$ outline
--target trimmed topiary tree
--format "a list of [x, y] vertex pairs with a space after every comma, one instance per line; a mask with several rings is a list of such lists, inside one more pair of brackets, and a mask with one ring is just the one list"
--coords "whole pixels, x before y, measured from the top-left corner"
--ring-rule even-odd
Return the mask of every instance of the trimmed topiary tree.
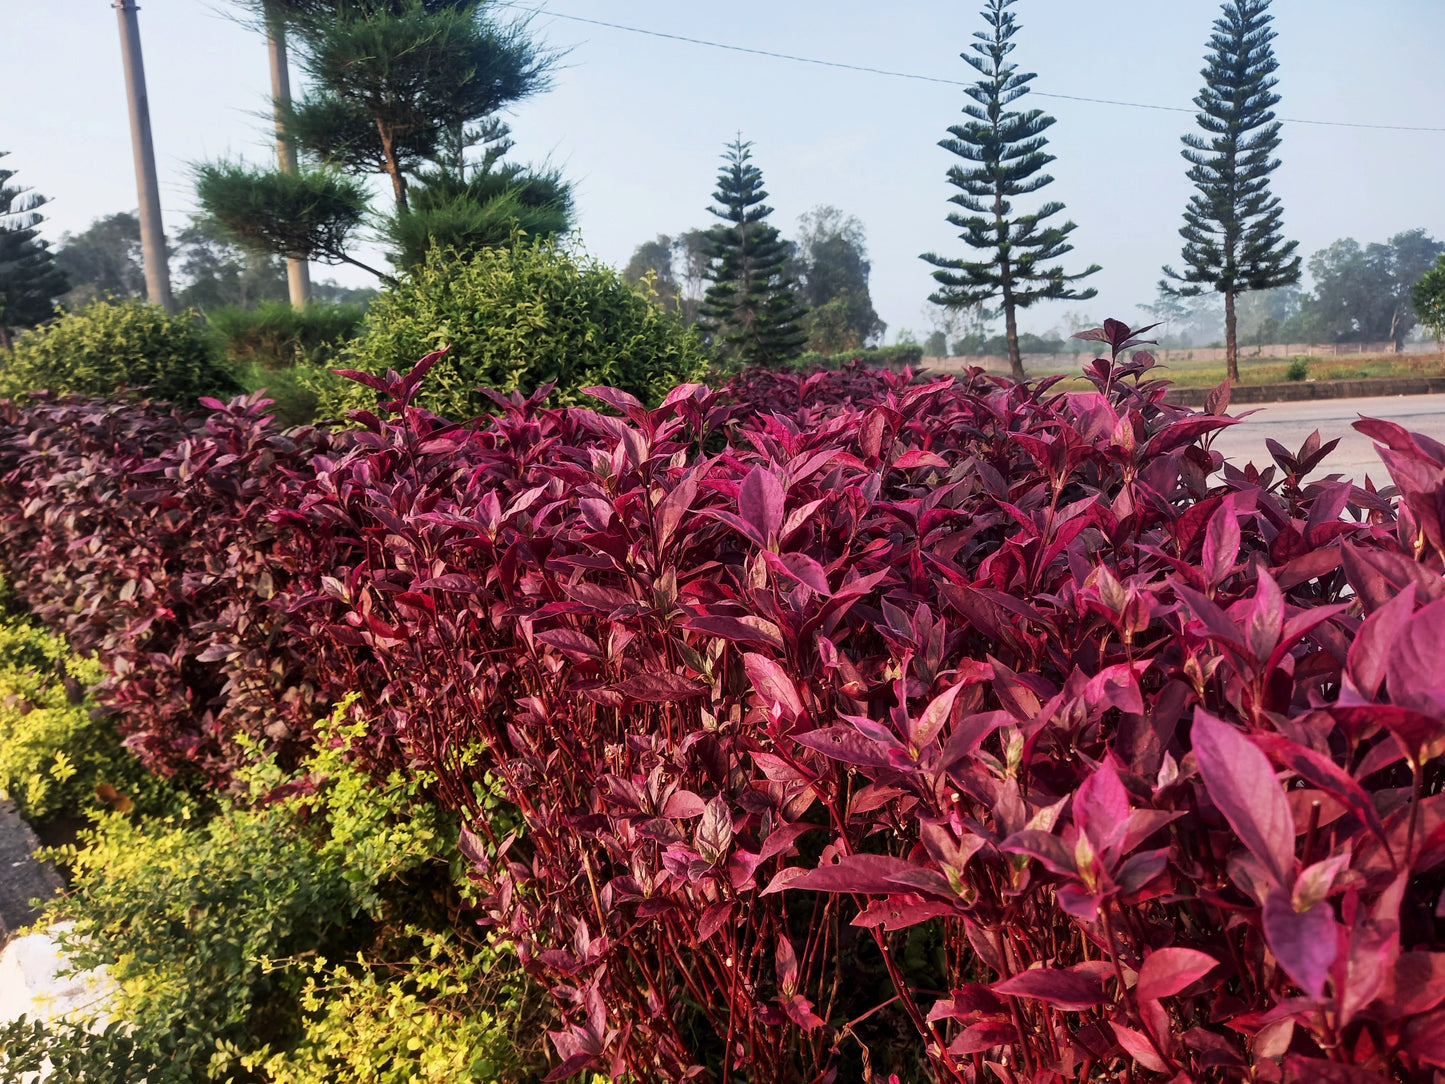
[[20, 337], [11, 356], [0, 367], [0, 396], [15, 398], [43, 389], [58, 394], [109, 395], [121, 388], [145, 391], [149, 396], [188, 405], [201, 396], [228, 396], [239, 388], [218, 354], [213, 342], [191, 313], [169, 315], [162, 309], [137, 299], [115, 302], [99, 302], [69, 313]]
[[[366, 372], [405, 371], [422, 356], [441, 347], [449, 348], [420, 390], [416, 404], [456, 421], [480, 415], [495, 405], [479, 388], [529, 392], [552, 381], [557, 385], [550, 400], [555, 406], [582, 403], [581, 388], [600, 384], [623, 389], [653, 404], [679, 383], [700, 380], [708, 370], [707, 358], [696, 336], [622, 280], [615, 270], [590, 258], [580, 257], [551, 241], [517, 239], [508, 246], [480, 251], [469, 259], [435, 251], [400, 287], [382, 294], [369, 309], [361, 336], [347, 354], [348, 365]], [[343, 416], [348, 409], [373, 407], [377, 395], [365, 386], [328, 374], [316, 377], [322, 416]]]

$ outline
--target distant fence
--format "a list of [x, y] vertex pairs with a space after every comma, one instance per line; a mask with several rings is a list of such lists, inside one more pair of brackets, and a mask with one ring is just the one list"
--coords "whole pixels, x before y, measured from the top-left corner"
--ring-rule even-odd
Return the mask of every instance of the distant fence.
[[[1398, 351], [1394, 342], [1372, 343], [1335, 343], [1319, 344], [1297, 343], [1250, 345], [1241, 344], [1239, 350], [1241, 360], [1303, 356], [1330, 357], [1433, 354], [1439, 349], [1434, 342], [1410, 342]], [[922, 357], [920, 368], [941, 372], [959, 372], [974, 367], [994, 372], [1009, 371], [1008, 357], [997, 355], [976, 356]], [[1227, 354], [1223, 347], [1194, 347], [1174, 349], [1152, 349], [1159, 362], [1180, 361], [1223, 362]], [[1025, 353], [1022, 358], [1024, 367], [1028, 371], [1070, 369], [1076, 359], [1082, 362], [1089, 354], [1054, 353]]]

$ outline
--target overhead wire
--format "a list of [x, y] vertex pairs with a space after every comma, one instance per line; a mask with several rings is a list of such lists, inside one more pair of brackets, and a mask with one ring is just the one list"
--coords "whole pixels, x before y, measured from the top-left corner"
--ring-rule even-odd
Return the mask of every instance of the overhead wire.
[[[545, 7], [537, 7], [510, 0], [492, 0], [498, 6], [513, 8], [554, 18], [652, 37], [722, 50], [823, 67], [950, 86], [970, 86], [968, 82], [917, 73], [904, 72], [864, 65], [835, 61], [731, 44], [558, 12]], [[1196, 114], [1194, 108], [1082, 96], [1029, 89], [1040, 97], [1131, 108]], [[1283, 123], [1375, 130], [1438, 133], [1445, 133], [1445, 127], [1411, 126], [1281, 117]]]

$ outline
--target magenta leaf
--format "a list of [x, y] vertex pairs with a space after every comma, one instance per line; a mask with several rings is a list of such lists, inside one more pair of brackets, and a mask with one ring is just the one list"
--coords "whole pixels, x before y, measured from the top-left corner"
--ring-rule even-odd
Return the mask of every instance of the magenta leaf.
[[777, 704], [789, 721], [795, 721], [805, 714], [804, 706], [793, 681], [778, 663], [764, 655], [753, 653], [744, 653], [743, 660], [745, 669], [754, 688], [765, 702]]
[[1212, 587], [1221, 583], [1233, 568], [1239, 551], [1241, 535], [1235, 509], [1234, 494], [1226, 495], [1209, 521], [1203, 548], [1202, 569], [1207, 583]]
[[1392, 703], [1440, 719], [1442, 734], [1435, 741], [1445, 736], [1445, 599], [1429, 604], [1415, 613], [1390, 643], [1386, 664], [1386, 684]]
[[683, 701], [704, 695], [707, 691], [705, 687], [685, 677], [674, 673], [660, 672], [639, 674], [613, 686], [614, 690], [629, 699], [644, 702], [655, 702], [659, 703]]
[[770, 568], [788, 578], [803, 584], [824, 597], [830, 596], [832, 592], [827, 580], [826, 573], [821, 564], [807, 554], [793, 552], [778, 554], [766, 549], [761, 551], [765, 561]]
[[1111, 1022], [1112, 1029], [1121, 1047], [1132, 1057], [1147, 1069], [1159, 1073], [1168, 1072], [1168, 1068], [1145, 1034], [1137, 1030], [1115, 1022]]
[[1010, 996], [1038, 999], [1068, 1011], [1084, 1011], [1106, 1003], [1103, 985], [1095, 975], [1083, 972], [1056, 968], [1034, 968], [1017, 974], [1008, 979], [993, 984], [991, 988], [994, 992]]
[[795, 736], [794, 740], [806, 747], [813, 749], [834, 760], [864, 767], [886, 767], [893, 763], [887, 748], [861, 734], [854, 727], [838, 725], [820, 728]]
[[965, 686], [961, 683], [950, 687], [931, 701], [917, 720], [909, 719], [909, 741], [915, 750], [925, 749], [934, 742], [947, 723], [958, 695]]
[[985, 1020], [969, 1025], [949, 1045], [948, 1052], [957, 1057], [964, 1057], [973, 1054], [987, 1051], [1001, 1045], [1016, 1043], [1019, 1036], [1014, 1025], [1006, 1022]]
[[738, 497], [739, 515], [764, 539], [770, 542], [775, 541], [784, 516], [785, 493], [782, 484], [773, 473], [759, 465], [751, 471], [742, 483]]
[[814, 891], [872, 894], [888, 894], [896, 892], [898, 887], [889, 877], [917, 868], [905, 860], [885, 855], [857, 854], [843, 856], [837, 863], [818, 867], [788, 881], [786, 887], [807, 889]]
[[1266, 941], [1285, 971], [1304, 991], [1307, 996], [1316, 1001], [1323, 999], [1325, 985], [1338, 952], [1337, 928], [1330, 905], [1322, 901], [1302, 913], [1294, 910], [1288, 890], [1277, 887], [1268, 892], [1263, 909], [1263, 924]]
[[1208, 793], [1246, 847], [1260, 861], [1276, 885], [1288, 887], [1294, 882], [1294, 824], [1287, 799], [1265, 755], [1235, 728], [1196, 707], [1192, 732], [1193, 749]]
[[1136, 996], [1143, 1000], [1155, 1000], [1175, 995], [1201, 978], [1218, 965], [1217, 961], [1206, 953], [1182, 947], [1169, 947], [1157, 950], [1147, 955], [1139, 972], [1136, 988]]
[[902, 893], [885, 899], [871, 902], [852, 921], [852, 925], [860, 927], [882, 926], [889, 931], [906, 928], [931, 919], [956, 914], [955, 908], [950, 904], [934, 899], [924, 899], [916, 894]]
[[1105, 761], [1079, 787], [1075, 795], [1073, 813], [1075, 824], [1087, 835], [1095, 850], [1101, 853], [1108, 851], [1121, 839], [1128, 825], [1130, 811], [1128, 795], [1112, 765]]
[[1357, 691], [1367, 699], [1374, 699], [1385, 678], [1390, 655], [1414, 609], [1415, 591], [1413, 585], [1407, 585], [1405, 589], [1369, 615], [1362, 624], [1349, 650], [1347, 671]]

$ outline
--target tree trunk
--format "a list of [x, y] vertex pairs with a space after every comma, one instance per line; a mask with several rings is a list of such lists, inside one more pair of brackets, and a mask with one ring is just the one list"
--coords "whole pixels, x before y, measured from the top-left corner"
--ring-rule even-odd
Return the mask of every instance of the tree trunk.
[[[291, 103], [285, 27], [278, 15], [268, 9], [267, 16], [268, 53], [270, 65], [278, 167], [284, 173], [295, 174], [298, 169], [296, 150], [285, 134], [283, 120], [284, 111]], [[303, 259], [288, 257], [286, 262], [290, 303], [294, 309], [302, 309], [310, 302], [311, 288], [308, 263]]]
[[406, 189], [406, 182], [395, 154], [394, 134], [378, 120], [377, 126], [385, 160], [385, 168], [392, 182], [394, 196], [398, 211], [405, 212], [408, 208]]
[[172, 312], [174, 308], [163, 227], [139, 30], [134, 0], [114, 0], [118, 16], [139, 201], [138, 215], [141, 233], [142, 258], [149, 302]]
[[1228, 381], [1233, 385], [1237, 385], [1240, 381], [1238, 363], [1237, 325], [1235, 303], [1235, 292], [1232, 287], [1224, 291], [1225, 305], [1226, 355]]
[[0, 351], [4, 351], [8, 352], [12, 346], [12, 342], [10, 330], [4, 323], [0, 323]]
[[1011, 376], [1016, 382], [1022, 382], [1026, 380], [1026, 375], [1022, 362], [1017, 330], [1015, 306], [1011, 294], [1005, 293], [1004, 304], [1006, 324], [1006, 338], [1010, 364]]

